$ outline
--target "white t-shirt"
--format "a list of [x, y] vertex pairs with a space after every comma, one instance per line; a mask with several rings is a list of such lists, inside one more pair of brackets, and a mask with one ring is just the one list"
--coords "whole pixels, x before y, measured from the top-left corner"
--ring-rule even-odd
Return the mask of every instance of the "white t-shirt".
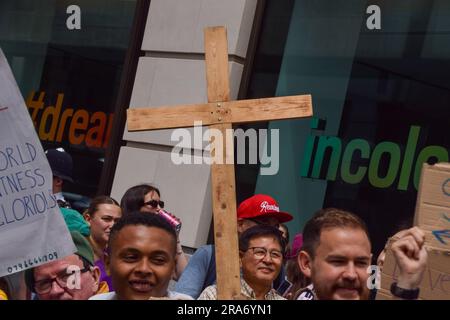
[[[88, 299], [91, 300], [117, 300], [117, 296], [115, 292], [114, 291], [112, 292], [104, 293], [95, 295]], [[168, 298], [170, 300], [193, 300], [193, 298], [185, 294], [180, 293], [172, 291], [168, 291], [167, 296], [164, 298]]]

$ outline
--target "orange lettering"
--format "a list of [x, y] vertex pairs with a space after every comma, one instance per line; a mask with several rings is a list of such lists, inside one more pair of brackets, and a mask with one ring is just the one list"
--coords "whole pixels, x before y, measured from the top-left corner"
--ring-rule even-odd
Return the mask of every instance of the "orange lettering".
[[59, 125], [56, 141], [61, 143], [65, 129], [66, 122], [69, 117], [72, 117], [73, 113], [73, 109], [69, 108], [64, 111], [61, 117], [60, 123], [60, 127]]
[[104, 134], [107, 120], [106, 118], [106, 114], [103, 112], [95, 112], [91, 117], [90, 123], [94, 124], [97, 120], [98, 124], [98, 125], [89, 129], [86, 135], [86, 137], [85, 141], [87, 146], [90, 147], [96, 147], [100, 148], [102, 144]]
[[85, 110], [81, 109], [76, 111], [72, 119], [71, 124], [69, 130], [69, 142], [72, 144], [80, 144], [84, 141], [85, 134], [81, 134], [77, 135], [75, 131], [78, 130], [86, 130], [88, 126], [89, 116], [88, 112]]
[[[32, 91], [29, 95], [26, 102], [28, 109], [39, 136], [42, 141], [51, 141], [62, 142], [63, 139], [68, 140], [69, 143], [75, 145], [84, 144], [88, 147], [102, 148], [106, 148], [111, 134], [113, 123], [113, 114], [107, 114], [102, 111], [98, 111], [91, 113], [84, 109], [75, 109], [67, 107], [63, 109], [64, 94], [60, 92], [57, 96], [56, 102], [54, 106], [44, 107], [44, 102], [45, 92], [40, 92], [36, 100], [36, 92]], [[40, 117], [40, 110], [44, 111]], [[66, 139], [66, 131], [68, 131]], [[39, 117], [39, 123], [37, 123]]]

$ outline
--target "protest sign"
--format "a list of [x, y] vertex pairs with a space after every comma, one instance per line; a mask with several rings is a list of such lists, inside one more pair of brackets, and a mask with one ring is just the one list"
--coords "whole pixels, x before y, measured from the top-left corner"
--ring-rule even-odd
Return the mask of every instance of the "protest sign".
[[425, 231], [426, 235], [426, 243], [428, 247], [443, 250], [450, 251], [450, 163], [439, 163], [433, 166], [426, 164], [423, 166], [419, 192], [418, 195], [416, 207], [415, 224]]
[[71, 254], [76, 250], [69, 233], [52, 191], [52, 173], [23, 99], [2, 50], [0, 48], [0, 276], [8, 275], [55, 260]]
[[[425, 243], [428, 255], [427, 267], [420, 285], [420, 290], [419, 299], [450, 300], [450, 163], [439, 163], [435, 165], [429, 165], [425, 163], [423, 166], [416, 205], [415, 220], [415, 225], [419, 226], [426, 234]], [[386, 255], [381, 277], [381, 288], [377, 294], [377, 299], [393, 299], [389, 289], [391, 283], [396, 281], [399, 272], [392, 251], [388, 248]]]
[[[450, 300], [450, 257], [449, 253], [442, 250], [427, 248], [428, 258], [427, 267], [420, 285], [419, 299], [428, 300]], [[389, 248], [386, 255], [381, 277], [381, 289], [378, 290], [377, 295], [377, 300], [389, 300], [393, 298], [390, 292], [390, 284], [397, 281], [399, 270], [392, 252]]]

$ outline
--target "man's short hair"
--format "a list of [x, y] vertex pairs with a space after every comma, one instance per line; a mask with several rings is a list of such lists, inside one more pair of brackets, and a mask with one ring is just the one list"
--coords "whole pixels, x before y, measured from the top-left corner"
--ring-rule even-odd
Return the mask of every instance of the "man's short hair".
[[108, 251], [111, 252], [113, 242], [117, 235], [124, 227], [129, 226], [138, 226], [140, 225], [148, 227], [153, 227], [161, 229], [166, 231], [173, 238], [175, 254], [176, 250], [177, 236], [175, 230], [166, 219], [156, 214], [150, 213], [144, 213], [139, 211], [135, 211], [121, 217], [114, 225], [111, 230], [108, 245]]
[[318, 247], [322, 230], [333, 228], [347, 228], [360, 229], [364, 231], [369, 239], [369, 234], [366, 225], [362, 219], [350, 212], [344, 210], [333, 208], [326, 208], [318, 211], [306, 224], [303, 231], [303, 245], [302, 250], [306, 251], [311, 257], [314, 257], [316, 248]]
[[282, 236], [282, 232], [277, 228], [267, 225], [256, 225], [244, 231], [239, 238], [239, 250], [244, 251], [248, 250], [250, 241], [255, 238], [264, 237], [272, 237], [277, 240], [281, 247], [281, 252], [284, 252], [285, 248], [285, 242]]

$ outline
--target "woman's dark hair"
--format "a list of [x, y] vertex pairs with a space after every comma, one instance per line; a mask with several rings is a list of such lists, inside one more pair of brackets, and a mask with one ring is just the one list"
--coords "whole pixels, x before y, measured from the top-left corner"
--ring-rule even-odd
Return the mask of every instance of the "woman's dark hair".
[[[285, 246], [284, 255], [285, 257], [289, 254], [291, 250], [290, 241], [290, 236], [289, 229], [286, 224], [281, 223], [279, 226], [284, 229], [286, 234], [286, 239], [283, 235], [283, 232], [280, 230], [282, 233], [283, 238]], [[286, 261], [285, 259], [284, 261]]]
[[298, 296], [300, 290], [307, 286], [311, 283], [310, 279], [305, 276], [302, 272], [298, 264], [297, 259], [288, 259], [286, 263], [285, 270], [287, 279], [293, 284], [289, 292], [292, 293], [290, 300], [296, 300]]
[[123, 215], [129, 214], [130, 212], [139, 211], [144, 205], [144, 201], [145, 195], [152, 191], [156, 192], [160, 198], [160, 193], [159, 189], [149, 184], [140, 184], [142, 185], [137, 185], [130, 188], [126, 191], [121, 200], [120, 205], [123, 211]]
[[111, 197], [103, 195], [100, 195], [91, 200], [89, 207], [85, 210], [83, 214], [88, 214], [92, 217], [99, 209], [100, 204], [109, 204], [116, 205], [120, 207], [119, 204], [116, 200]]

